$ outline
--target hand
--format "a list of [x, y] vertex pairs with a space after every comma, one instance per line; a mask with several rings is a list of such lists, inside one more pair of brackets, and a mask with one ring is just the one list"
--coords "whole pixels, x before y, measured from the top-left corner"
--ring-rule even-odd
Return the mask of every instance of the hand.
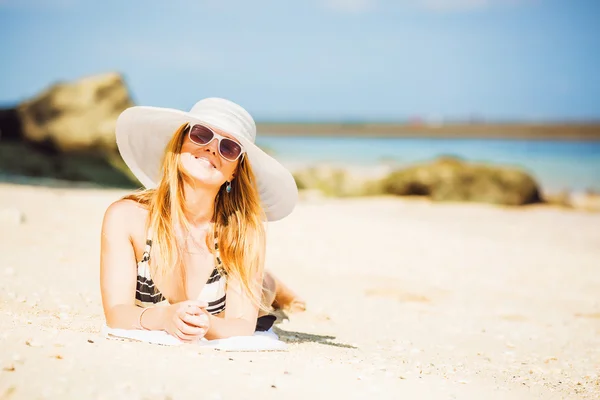
[[189, 326], [202, 329], [200, 338], [204, 337], [208, 331], [210, 327], [210, 315], [206, 309], [207, 303], [203, 302], [199, 302], [204, 305], [197, 307], [186, 307], [184, 316], [183, 321]]
[[205, 309], [208, 303], [200, 301], [189, 300], [168, 306], [163, 320], [164, 328], [171, 335], [185, 342], [194, 342], [204, 337], [209, 327], [209, 321], [208, 314]]

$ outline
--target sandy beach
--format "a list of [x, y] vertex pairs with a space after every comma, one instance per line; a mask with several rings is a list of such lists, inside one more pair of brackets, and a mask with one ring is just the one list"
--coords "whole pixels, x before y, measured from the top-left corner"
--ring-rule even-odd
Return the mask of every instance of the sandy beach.
[[309, 310], [276, 324], [276, 332], [290, 345], [287, 352], [238, 353], [201, 349], [193, 345], [169, 347], [104, 339], [99, 332], [104, 322], [99, 291], [99, 234], [104, 209], [126, 191], [100, 188], [31, 186], [6, 183], [0, 184], [0, 399], [303, 399], [307, 398], [474, 399], [600, 399], [600, 214], [544, 206], [509, 208], [470, 204], [434, 204], [428, 201], [396, 198], [305, 199], [289, 218], [269, 225], [267, 267], [306, 298]]

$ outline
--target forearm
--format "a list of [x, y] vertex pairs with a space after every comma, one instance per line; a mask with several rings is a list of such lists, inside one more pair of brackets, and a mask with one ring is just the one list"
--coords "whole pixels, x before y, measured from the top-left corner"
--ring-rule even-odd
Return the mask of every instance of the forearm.
[[210, 327], [204, 338], [209, 340], [225, 338], [236, 336], [250, 336], [254, 333], [256, 326], [256, 321], [253, 323], [247, 320], [241, 319], [228, 319], [212, 316], [214, 315], [209, 315]]
[[[150, 330], [163, 330], [163, 320], [164, 307], [150, 307], [144, 312], [145, 309], [134, 305], [125, 304], [121, 304], [112, 307], [105, 313], [107, 325], [111, 328], [126, 329], [140, 329], [144, 328]], [[140, 316], [143, 311], [141, 322], [142, 326], [140, 326]]]

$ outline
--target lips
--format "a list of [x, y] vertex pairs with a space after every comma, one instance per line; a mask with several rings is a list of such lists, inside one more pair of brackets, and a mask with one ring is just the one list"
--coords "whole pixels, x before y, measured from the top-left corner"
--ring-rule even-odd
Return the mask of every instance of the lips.
[[201, 161], [211, 166], [211, 167], [216, 169], [216, 165], [209, 159], [205, 157], [195, 157], [196, 160]]

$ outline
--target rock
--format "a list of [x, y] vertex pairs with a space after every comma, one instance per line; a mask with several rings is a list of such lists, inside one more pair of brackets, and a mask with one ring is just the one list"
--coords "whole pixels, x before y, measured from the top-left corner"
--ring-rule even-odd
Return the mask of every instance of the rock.
[[330, 166], [319, 166], [300, 171], [294, 174], [294, 178], [296, 181], [299, 190], [315, 189], [328, 196], [342, 196], [348, 193], [348, 182], [347, 175], [344, 170], [328, 167]]
[[117, 117], [125, 109], [133, 105], [126, 87], [120, 75], [115, 73], [109, 73], [100, 75], [87, 77], [71, 83], [57, 83], [36, 97], [21, 104], [17, 108], [23, 136], [27, 142], [48, 146], [61, 152], [105, 148], [111, 150], [116, 150], [114, 133]]
[[22, 135], [22, 126], [18, 111], [16, 108], [10, 108], [8, 109], [0, 109], [0, 140], [12, 140], [19, 139]]
[[350, 173], [346, 169], [325, 165], [308, 168], [304, 170], [296, 171], [293, 175], [297, 185], [302, 194], [304, 192], [310, 193], [307, 199], [314, 199], [319, 197], [314, 195], [315, 191], [319, 192], [325, 196], [339, 197], [354, 196], [363, 194], [363, 187], [369, 179]]
[[82, 182], [90, 182], [100, 185], [131, 188], [141, 186], [125, 165], [116, 147], [115, 126], [118, 115], [126, 108], [133, 105], [122, 77], [116, 73], [107, 73], [68, 83], [57, 83], [34, 98], [26, 101], [10, 109], [0, 110], [0, 179], [19, 182], [23, 177], [39, 179], [39, 183], [48, 183], [45, 179]]
[[415, 195], [428, 196], [435, 201], [465, 201], [509, 205], [523, 205], [541, 202], [539, 186], [532, 177], [519, 169], [468, 163], [455, 158], [444, 157], [427, 164], [423, 164], [395, 171], [381, 181], [383, 193], [405, 196]]

